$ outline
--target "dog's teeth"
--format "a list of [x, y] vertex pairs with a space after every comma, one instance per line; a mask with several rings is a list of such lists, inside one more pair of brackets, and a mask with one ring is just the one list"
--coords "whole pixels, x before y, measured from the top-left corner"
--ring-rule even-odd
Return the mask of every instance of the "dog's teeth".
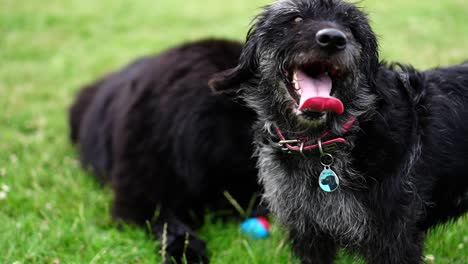
[[297, 74], [298, 73], [294, 72], [293, 77], [293, 83], [296, 90], [299, 90], [299, 86], [298, 81]]
[[297, 74], [298, 73], [294, 72], [293, 79], [294, 87], [296, 91], [300, 94], [301, 90], [299, 84]]

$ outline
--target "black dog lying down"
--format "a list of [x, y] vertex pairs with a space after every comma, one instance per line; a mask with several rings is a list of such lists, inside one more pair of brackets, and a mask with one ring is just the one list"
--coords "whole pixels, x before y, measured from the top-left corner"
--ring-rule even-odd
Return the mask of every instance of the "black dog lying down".
[[71, 139], [79, 144], [81, 160], [84, 167], [91, 168], [101, 182], [110, 182], [114, 191], [113, 216], [118, 219], [143, 225], [147, 220], [151, 220], [155, 237], [160, 238], [166, 226], [166, 260], [172, 257], [179, 261], [184, 253], [184, 243], [187, 232], [190, 236], [185, 255], [188, 262], [206, 261], [205, 245], [191, 230], [202, 220], [205, 209], [217, 210], [234, 208], [222, 194], [226, 190], [244, 209], [258, 190], [255, 161], [252, 157], [252, 136], [251, 127], [255, 117], [254, 113], [229, 96], [212, 94], [208, 86], [208, 80], [212, 74], [234, 66], [237, 62], [241, 49], [241, 44], [225, 41], [208, 40], [182, 46], [165, 52], [157, 56], [142, 58], [121, 70], [111, 74], [82, 89], [70, 111]]
[[432, 226], [463, 214], [468, 208], [468, 64], [459, 65], [420, 72], [406, 66], [390, 66], [379, 62], [376, 38], [364, 13], [353, 5], [337, 0], [282, 0], [268, 6], [257, 18], [248, 36], [238, 65], [212, 79], [211, 86], [217, 91], [239, 90], [243, 98], [259, 117], [254, 130], [260, 180], [264, 188], [264, 198], [280, 222], [289, 230], [294, 250], [304, 263], [332, 263], [338, 246], [361, 253], [369, 263], [421, 263], [424, 232]]

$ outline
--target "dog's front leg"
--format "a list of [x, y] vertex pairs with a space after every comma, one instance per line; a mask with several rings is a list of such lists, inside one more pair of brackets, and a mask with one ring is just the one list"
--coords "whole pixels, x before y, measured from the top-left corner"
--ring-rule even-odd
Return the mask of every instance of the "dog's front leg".
[[153, 220], [152, 227], [155, 238], [160, 241], [160, 252], [163, 259], [163, 263], [168, 264], [178, 263], [197, 264], [204, 264], [209, 263], [207, 253], [206, 243], [197, 236], [190, 226], [189, 226], [171, 212], [161, 212], [158, 219]]
[[331, 237], [323, 234], [304, 235], [302, 234], [299, 236], [294, 235], [294, 232], [291, 232], [292, 245], [295, 255], [299, 257], [302, 264], [330, 264], [334, 262], [337, 251], [337, 246]]
[[[207, 251], [205, 242], [198, 237], [193, 230], [190, 223], [184, 219], [180, 217], [180, 212], [177, 213], [172, 210], [166, 209], [159, 209], [156, 202], [150, 201], [144, 193], [139, 192], [144, 185], [136, 179], [128, 180], [133, 175], [126, 170], [120, 170], [115, 172], [113, 185], [115, 193], [113, 208], [113, 217], [121, 221], [129, 223], [133, 223], [147, 227], [147, 223], [151, 223], [151, 227], [148, 231], [152, 232], [151, 236], [160, 241], [160, 252], [163, 258], [162, 263], [168, 264], [179, 263], [195, 264], [204, 263], [208, 263]], [[137, 175], [144, 175], [142, 174], [134, 173]], [[133, 168], [136, 166], [127, 166]], [[178, 207], [183, 209], [183, 206]]]

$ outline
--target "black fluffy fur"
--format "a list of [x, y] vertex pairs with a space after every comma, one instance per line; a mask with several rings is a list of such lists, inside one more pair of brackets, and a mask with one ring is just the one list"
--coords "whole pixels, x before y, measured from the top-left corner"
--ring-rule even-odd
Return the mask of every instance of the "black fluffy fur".
[[[250, 31], [238, 66], [217, 75], [210, 82], [212, 88], [219, 91], [238, 90], [251, 108], [256, 111], [259, 119], [255, 126], [255, 139], [260, 179], [265, 189], [264, 198], [277, 218], [289, 231], [294, 251], [304, 263], [332, 263], [338, 246], [361, 254], [370, 263], [421, 263], [424, 233], [431, 227], [462, 215], [468, 208], [468, 97], [468, 63], [424, 71], [418, 71], [408, 66], [379, 63], [376, 37], [369, 25], [366, 15], [354, 5], [337, 0], [283, 0], [268, 6], [257, 18]], [[290, 94], [288, 70], [304, 63], [317, 60], [331, 63], [340, 67], [342, 76], [333, 80], [332, 94], [344, 102], [345, 112], [341, 115], [327, 113], [325, 120], [309, 122], [296, 113], [297, 103]], [[326, 129], [331, 129], [333, 134], [345, 137], [349, 144], [341, 145], [334, 154], [335, 162], [332, 168], [340, 177], [340, 188], [332, 193], [325, 193], [318, 186], [318, 176], [323, 168], [317, 155], [293, 155], [283, 152], [276, 143], [279, 139], [274, 128], [280, 128], [288, 139], [303, 135], [315, 140]], [[349, 40], [346, 49], [332, 54], [322, 51], [315, 41], [317, 30], [330, 27], [345, 32]], [[354, 115], [358, 120], [345, 134], [340, 125]]]
[[[231, 96], [212, 94], [208, 86], [210, 75], [234, 66], [238, 61], [242, 46], [238, 43], [218, 40], [207, 40], [181, 46], [154, 56], [139, 59], [121, 70], [111, 74], [83, 88], [70, 110], [71, 140], [79, 144], [80, 156], [83, 166], [91, 169], [102, 183], [110, 182], [115, 194], [112, 213], [114, 218], [141, 225], [150, 220], [155, 238], [161, 238], [167, 223], [165, 241], [166, 261], [175, 258], [178, 262], [183, 261], [183, 254], [189, 263], [207, 262], [207, 254], [204, 241], [198, 238], [192, 229], [201, 223], [205, 210], [210, 209], [216, 211], [234, 208], [222, 194], [227, 190], [244, 209], [258, 191], [256, 176], [255, 161], [252, 157], [252, 124], [255, 114]], [[184, 253], [184, 242], [188, 233], [190, 242]]]

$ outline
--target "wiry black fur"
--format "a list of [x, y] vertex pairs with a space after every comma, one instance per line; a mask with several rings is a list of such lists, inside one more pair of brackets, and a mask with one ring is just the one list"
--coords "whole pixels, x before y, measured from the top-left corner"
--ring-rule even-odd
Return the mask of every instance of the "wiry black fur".
[[[461, 215], [468, 210], [468, 123], [468, 63], [425, 71], [418, 71], [408, 66], [379, 63], [376, 38], [364, 13], [353, 5], [339, 0], [282, 0], [268, 6], [257, 18], [249, 34], [238, 66], [215, 76], [210, 83], [212, 88], [219, 91], [240, 89], [243, 97], [251, 108], [257, 112], [259, 119], [255, 126], [255, 139], [260, 179], [265, 189], [264, 198], [280, 222], [289, 230], [294, 250], [304, 263], [332, 263], [335, 257], [336, 249], [341, 246], [362, 254], [369, 263], [421, 263], [423, 240], [426, 229]], [[341, 67], [343, 74], [333, 81], [333, 95], [345, 102], [345, 112], [341, 115], [329, 113], [323, 121], [312, 123], [306, 121], [296, 112], [297, 104], [289, 89], [288, 70], [310, 60], [328, 61]], [[293, 155], [283, 152], [276, 142], [280, 139], [275, 131], [276, 126], [290, 139], [300, 136], [316, 139], [328, 127], [334, 135], [346, 137], [348, 144], [342, 145], [334, 152], [335, 162], [332, 168], [340, 176], [340, 188], [332, 193], [326, 193], [318, 187], [318, 177], [323, 168], [317, 155]], [[336, 28], [346, 33], [349, 41], [345, 50], [332, 54], [324, 52], [316, 45], [314, 35], [324, 27]], [[340, 125], [354, 115], [357, 120], [351, 129], [345, 134]]]
[[80, 156], [83, 165], [92, 169], [101, 182], [110, 182], [114, 191], [113, 212], [114, 218], [142, 225], [147, 221], [151, 221], [154, 234], [159, 240], [164, 232], [164, 226], [167, 222], [167, 231], [165, 247], [167, 262], [172, 257], [179, 261], [183, 260], [185, 235], [190, 235], [185, 257], [189, 263], [207, 262], [205, 243], [196, 236], [192, 229], [200, 224], [205, 210], [233, 209], [222, 193], [227, 190], [244, 209], [258, 190], [256, 176], [255, 161], [252, 157], [252, 136], [251, 127], [255, 114], [228, 95], [213, 95], [208, 86], [210, 75], [234, 66], [238, 61], [241, 47], [239, 43], [217, 40], [207, 40], [181, 46], [157, 55], [140, 59], [121, 70], [111, 74], [82, 89], [70, 111], [71, 139], [79, 144]]

